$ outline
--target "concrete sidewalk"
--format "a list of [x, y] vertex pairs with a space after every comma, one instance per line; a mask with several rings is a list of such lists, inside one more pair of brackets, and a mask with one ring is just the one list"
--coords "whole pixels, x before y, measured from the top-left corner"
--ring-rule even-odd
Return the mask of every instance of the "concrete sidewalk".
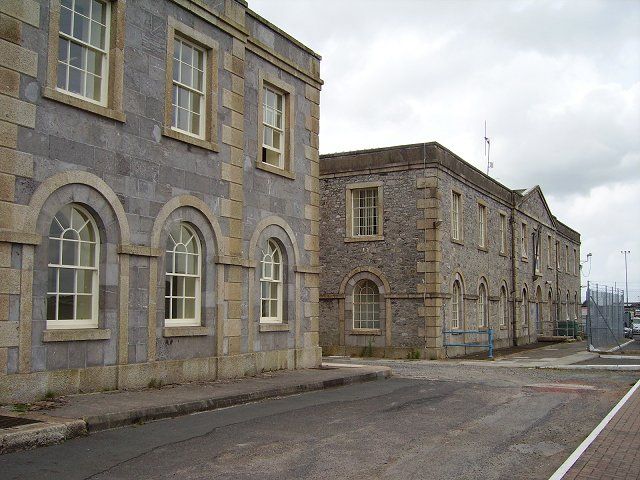
[[43, 404], [50, 404], [51, 408], [34, 412], [16, 413], [8, 406], [0, 409], [0, 416], [34, 419], [37, 423], [0, 429], [0, 453], [4, 453], [62, 442], [67, 439], [101, 430], [236, 405], [271, 398], [386, 378], [391, 377], [391, 369], [383, 366], [363, 365], [338, 365], [334, 364], [315, 369], [270, 372], [247, 378], [212, 382], [175, 385], [132, 391], [116, 391], [68, 396]]

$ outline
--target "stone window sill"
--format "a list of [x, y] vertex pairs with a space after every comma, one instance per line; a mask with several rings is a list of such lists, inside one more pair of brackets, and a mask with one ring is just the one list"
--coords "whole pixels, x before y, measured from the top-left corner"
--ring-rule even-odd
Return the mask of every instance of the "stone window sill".
[[452, 238], [451, 237], [451, 242], [455, 244], [462, 245], [463, 247], [464, 243], [462, 240], [460, 240], [456, 239]]
[[489, 251], [487, 247], [482, 246], [478, 246], [477, 248], [478, 250], [483, 252], [487, 252]]
[[345, 243], [357, 242], [378, 241], [384, 241], [384, 236], [382, 235], [371, 235], [367, 236], [347, 237], [343, 238]]
[[126, 121], [126, 117], [123, 111], [116, 110], [87, 101], [64, 93], [46, 86], [42, 93], [43, 97], [74, 107], [88, 111], [123, 123]]
[[508, 325], [501, 325], [500, 328], [500, 330], [508, 330]]
[[43, 342], [55, 342], [78, 341], [107, 340], [111, 338], [111, 329], [88, 328], [86, 329], [52, 329], [44, 330], [43, 335]]
[[291, 172], [281, 168], [276, 167], [261, 161], [256, 161], [255, 164], [256, 168], [262, 170], [293, 180], [295, 180], [295, 174]]
[[504, 252], [499, 252], [499, 255], [502, 257], [506, 258], [509, 256]]
[[348, 334], [351, 335], [358, 335], [377, 336], [381, 336], [382, 334], [382, 330], [380, 329], [355, 329], [350, 331]]
[[210, 333], [208, 327], [202, 326], [175, 326], [171, 327], [163, 327], [163, 337], [185, 337], [202, 336], [206, 336]]
[[197, 138], [175, 130], [168, 126], [164, 126], [162, 135], [182, 142], [191, 144], [199, 147], [205, 149], [210, 150], [215, 152], [219, 152], [219, 147], [217, 143], [212, 142], [202, 139]]
[[286, 332], [290, 331], [289, 324], [282, 324], [260, 323], [259, 326], [259, 331], [262, 332]]

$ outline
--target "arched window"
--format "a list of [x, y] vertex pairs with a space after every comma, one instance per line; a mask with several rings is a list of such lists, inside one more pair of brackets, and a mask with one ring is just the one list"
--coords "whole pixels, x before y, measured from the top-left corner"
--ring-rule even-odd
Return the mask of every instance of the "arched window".
[[523, 324], [523, 328], [527, 328], [529, 324], [529, 306], [528, 295], [526, 287], [522, 291], [521, 314]]
[[98, 268], [100, 243], [96, 223], [90, 214], [79, 205], [71, 204], [62, 208], [55, 216], [50, 227], [48, 243], [49, 260], [48, 267], [47, 311], [47, 328], [98, 328]]
[[500, 326], [507, 326], [508, 312], [507, 292], [506, 287], [502, 286], [500, 292], [500, 302], [499, 306], [500, 310]]
[[485, 285], [481, 283], [478, 290], [478, 304], [477, 302], [478, 326], [481, 327], [488, 327], [488, 319], [487, 296], [487, 291]]
[[462, 301], [462, 290], [460, 282], [457, 278], [453, 283], [452, 294], [452, 320], [451, 329], [459, 329], [462, 318], [462, 310], [463, 306]]
[[268, 323], [282, 323], [283, 319], [283, 266], [282, 255], [279, 247], [275, 241], [269, 240], [267, 243], [267, 249], [263, 253], [261, 264], [261, 322]]
[[380, 297], [378, 288], [376, 284], [370, 280], [363, 280], [354, 286], [353, 297], [353, 329], [380, 329], [380, 314], [379, 307]]
[[549, 322], [553, 323], [554, 314], [553, 299], [552, 291], [550, 290], [548, 294], [548, 308]]
[[201, 249], [198, 237], [192, 228], [187, 223], [177, 223], [171, 230], [168, 236], [166, 244], [165, 271], [165, 325], [170, 326], [195, 326], [200, 325], [201, 259]]
[[574, 310], [576, 320], [580, 319], [581, 315], [580, 308], [580, 304], [578, 300], [578, 295], [576, 291], [574, 294], [574, 304], [575, 312]]
[[566, 297], [566, 320], [569, 321], [570, 319], [570, 298], [569, 293], [567, 290]]

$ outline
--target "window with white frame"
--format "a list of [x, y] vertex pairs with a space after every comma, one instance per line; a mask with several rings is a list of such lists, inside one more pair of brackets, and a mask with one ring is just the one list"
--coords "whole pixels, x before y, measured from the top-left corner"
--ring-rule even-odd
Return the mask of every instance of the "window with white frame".
[[569, 249], [568, 245], [565, 245], [565, 272], [568, 273], [569, 273]]
[[263, 132], [262, 161], [270, 165], [280, 168], [284, 168], [285, 124], [285, 95], [268, 86], [263, 86]]
[[362, 280], [355, 285], [353, 292], [353, 329], [380, 329], [380, 314], [379, 309], [380, 297], [378, 287], [375, 283], [370, 280]]
[[557, 240], [555, 244], [556, 248], [556, 266], [557, 270], [560, 270], [561, 268], [561, 262], [560, 258], [561, 254], [560, 247], [560, 242], [558, 241]]
[[177, 35], [174, 38], [173, 59], [172, 128], [181, 132], [200, 138], [204, 138], [206, 100], [205, 96], [206, 86], [206, 51], [183, 38]]
[[548, 247], [547, 252], [547, 264], [548, 268], [552, 268], [553, 264], [552, 257], [552, 239], [551, 235], [548, 235], [548, 239], [547, 246]]
[[533, 246], [535, 254], [535, 273], [540, 275], [541, 271], [541, 257], [540, 253], [541, 245], [541, 236], [539, 232], [533, 237]]
[[501, 287], [499, 304], [500, 314], [500, 326], [507, 326], [508, 311], [507, 294], [506, 288], [503, 286]]
[[260, 282], [261, 286], [261, 312], [260, 321], [264, 323], [283, 323], [283, 260], [281, 251], [279, 246], [274, 240], [270, 239], [267, 243], [266, 248], [262, 253]]
[[529, 324], [529, 304], [528, 293], [525, 287], [522, 291], [521, 312], [521, 316], [522, 320], [523, 328], [527, 328]]
[[506, 251], [506, 245], [507, 223], [507, 219], [506, 215], [501, 213], [500, 216], [500, 253], [505, 253]]
[[462, 240], [462, 229], [461, 206], [461, 195], [457, 192], [452, 192], [452, 203], [451, 220], [452, 224], [451, 229], [451, 233], [452, 239], [457, 240]]
[[201, 281], [201, 250], [199, 238], [191, 226], [185, 223], [177, 223], [171, 230], [168, 236], [166, 244], [165, 261], [165, 326], [197, 326], [201, 324], [200, 317], [201, 307], [200, 303]]
[[478, 312], [477, 310], [478, 318], [478, 326], [482, 328], [488, 326], [488, 304], [487, 291], [485, 285], [481, 283], [478, 290]]
[[64, 92], [90, 101], [102, 105], [107, 103], [110, 21], [110, 3], [102, 0], [61, 0], [60, 9], [58, 48], [57, 81], [57, 89]]
[[352, 203], [352, 236], [356, 237], [361, 236], [370, 236], [379, 234], [379, 227], [378, 223], [379, 215], [379, 210], [378, 187], [371, 188], [353, 189], [351, 193]]
[[527, 258], [527, 226], [524, 222], [521, 225], [521, 233], [520, 238], [521, 248], [521, 252], [522, 258]]
[[574, 260], [573, 265], [574, 271], [574, 275], [578, 275], [580, 271], [579, 258], [578, 254], [577, 249], [574, 248], [573, 253], [574, 251]]
[[98, 328], [98, 301], [99, 281], [98, 272], [100, 243], [97, 226], [91, 215], [79, 205], [71, 204], [61, 209], [55, 216], [50, 227], [48, 242], [49, 261], [48, 266], [47, 310], [47, 328], [69, 329], [74, 328]]
[[566, 319], [567, 321], [570, 320], [570, 299], [569, 301], [570, 296], [569, 291], [567, 291], [566, 296]]
[[460, 282], [457, 278], [453, 283], [452, 292], [452, 300], [451, 304], [452, 308], [452, 320], [451, 329], [459, 329], [462, 318], [463, 305], [462, 290]]
[[481, 247], [486, 247], [487, 227], [487, 210], [486, 205], [478, 204], [478, 245]]

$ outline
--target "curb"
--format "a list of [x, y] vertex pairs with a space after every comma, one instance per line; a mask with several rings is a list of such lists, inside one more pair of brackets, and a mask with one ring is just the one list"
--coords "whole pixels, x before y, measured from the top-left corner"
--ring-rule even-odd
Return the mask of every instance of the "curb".
[[600, 370], [623, 371], [640, 371], [640, 365], [628, 365], [624, 364], [620, 365], [608, 365], [602, 364], [586, 365], [560, 365], [540, 366], [535, 368], [546, 369], [571, 370]]
[[0, 454], [10, 453], [22, 450], [28, 450], [50, 445], [57, 444], [76, 437], [86, 435], [87, 433], [86, 423], [82, 420], [78, 419], [73, 420], [61, 419], [49, 419], [47, 423], [33, 424], [17, 429], [9, 429], [8, 431], [0, 433]]
[[42, 420], [42, 422], [0, 432], [0, 454], [8, 453], [61, 443], [72, 438], [103, 430], [206, 411], [214, 410], [268, 399], [360, 383], [390, 378], [393, 371], [388, 367], [380, 367], [379, 371], [351, 375], [320, 381], [254, 391], [249, 393], [216, 398], [211, 398], [175, 404], [136, 409], [120, 412], [89, 416], [82, 419], [71, 419], [51, 417], [35, 414], [28, 417]]

